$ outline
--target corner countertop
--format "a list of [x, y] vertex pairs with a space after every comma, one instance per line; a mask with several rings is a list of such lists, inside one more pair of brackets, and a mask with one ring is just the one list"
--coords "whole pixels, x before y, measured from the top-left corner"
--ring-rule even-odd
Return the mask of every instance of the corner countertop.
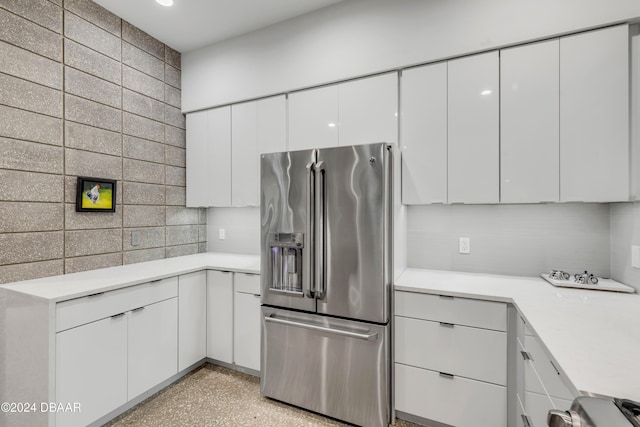
[[582, 393], [625, 398], [640, 402], [640, 373], [637, 369], [637, 362], [640, 355], [640, 295], [554, 287], [542, 278], [508, 276], [415, 269], [406, 269], [395, 283], [395, 290], [455, 296], [513, 303], [578, 391]]
[[55, 302], [76, 298], [88, 295], [107, 291], [205, 269], [212, 269], [255, 274], [260, 274], [260, 256], [208, 252], [203, 253], [139, 263], [50, 277], [17, 282], [0, 286], [0, 289], [13, 291]]

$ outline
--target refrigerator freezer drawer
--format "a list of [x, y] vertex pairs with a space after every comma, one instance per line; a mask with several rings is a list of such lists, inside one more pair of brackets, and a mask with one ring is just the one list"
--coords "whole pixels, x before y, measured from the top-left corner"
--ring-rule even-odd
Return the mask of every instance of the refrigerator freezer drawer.
[[389, 344], [389, 327], [366, 323], [329, 318], [323, 316], [262, 307], [262, 370], [261, 393], [265, 396], [282, 401], [358, 425], [369, 427], [388, 426], [390, 409], [388, 348]]

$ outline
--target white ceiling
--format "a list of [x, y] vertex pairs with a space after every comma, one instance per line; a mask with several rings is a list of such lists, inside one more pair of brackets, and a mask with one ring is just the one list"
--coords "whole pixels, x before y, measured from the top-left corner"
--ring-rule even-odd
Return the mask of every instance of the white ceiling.
[[216, 42], [256, 30], [335, 3], [342, 0], [174, 0], [174, 5], [170, 7], [161, 6], [154, 0], [93, 0], [93, 1], [176, 50], [184, 53]]

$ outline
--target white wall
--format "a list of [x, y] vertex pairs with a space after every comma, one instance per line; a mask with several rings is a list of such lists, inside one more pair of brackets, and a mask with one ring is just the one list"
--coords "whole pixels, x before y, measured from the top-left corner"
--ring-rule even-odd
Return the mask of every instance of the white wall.
[[348, 0], [246, 35], [182, 54], [182, 111], [186, 112], [369, 74], [547, 37], [604, 25], [637, 19], [640, 15], [640, 1], [636, 0], [424, 0]]
[[[537, 276], [552, 269], [560, 269], [573, 273], [581, 272], [586, 269], [601, 277], [610, 277], [610, 229], [609, 225], [610, 213], [608, 204], [537, 204], [533, 205], [456, 205], [408, 206], [408, 235], [407, 250], [409, 267], [512, 275]], [[458, 254], [458, 239], [463, 236], [470, 237], [471, 254]]]
[[611, 217], [610, 221], [611, 235], [611, 275], [613, 279], [634, 287], [640, 293], [640, 269], [631, 267], [631, 245], [640, 246], [640, 202], [634, 203], [619, 203], [611, 204]]
[[[260, 208], [209, 208], [207, 214], [207, 251], [212, 252], [223, 252], [256, 255], [260, 255]], [[219, 240], [219, 228], [225, 228], [225, 240]]]

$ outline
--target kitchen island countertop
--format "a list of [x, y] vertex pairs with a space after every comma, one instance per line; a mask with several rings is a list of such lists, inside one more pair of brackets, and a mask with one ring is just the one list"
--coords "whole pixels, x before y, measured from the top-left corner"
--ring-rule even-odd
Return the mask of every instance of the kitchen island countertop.
[[409, 268], [395, 282], [395, 290], [453, 296], [511, 303], [515, 306], [575, 387], [580, 393], [626, 398], [640, 402], [640, 373], [637, 369], [637, 361], [640, 354], [640, 295], [554, 287], [540, 277], [523, 277], [417, 269]]

